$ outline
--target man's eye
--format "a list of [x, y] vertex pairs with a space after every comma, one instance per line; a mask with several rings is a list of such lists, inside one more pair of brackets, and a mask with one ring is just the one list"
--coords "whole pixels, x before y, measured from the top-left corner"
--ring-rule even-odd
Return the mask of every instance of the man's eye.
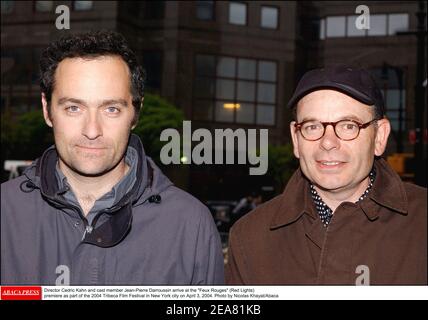
[[120, 112], [119, 108], [112, 106], [111, 107], [107, 107], [106, 110], [108, 113], [118, 113]]
[[80, 109], [78, 106], [68, 106], [66, 109], [68, 112], [75, 113], [81, 110]]
[[343, 124], [342, 128], [345, 130], [349, 131], [353, 131], [357, 129], [358, 126], [354, 123], [346, 123], [344, 124]]
[[304, 130], [309, 132], [311, 131], [315, 131], [320, 130], [320, 125], [318, 124], [307, 124], [304, 126]]

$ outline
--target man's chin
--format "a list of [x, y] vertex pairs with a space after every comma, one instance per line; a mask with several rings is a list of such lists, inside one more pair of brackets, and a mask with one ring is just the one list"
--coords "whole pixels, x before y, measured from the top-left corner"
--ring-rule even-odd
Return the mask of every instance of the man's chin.
[[325, 179], [323, 180], [314, 182], [315, 186], [324, 191], [328, 191], [333, 192], [339, 190], [341, 190], [344, 186], [342, 182], [338, 181], [326, 181]]
[[73, 168], [73, 172], [74, 171], [81, 176], [86, 177], [99, 177], [104, 175], [110, 171], [111, 171], [111, 169], [105, 168], [84, 168], [80, 167], [78, 168]]

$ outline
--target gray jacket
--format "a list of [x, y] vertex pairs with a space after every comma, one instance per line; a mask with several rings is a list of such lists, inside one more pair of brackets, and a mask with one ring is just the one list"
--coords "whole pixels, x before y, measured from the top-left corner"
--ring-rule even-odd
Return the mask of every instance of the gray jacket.
[[69, 284], [74, 285], [185, 285], [224, 284], [223, 259], [220, 238], [209, 210], [195, 198], [174, 186], [150, 158], [146, 157], [140, 139], [132, 134], [128, 144], [138, 151], [137, 181], [129, 192], [112, 207], [99, 212], [89, 227], [79, 208], [72, 205], [63, 197], [55, 175], [57, 156], [56, 149], [51, 147], [25, 171], [23, 175], [1, 185], [1, 285], [24, 284], [53, 285], [62, 283], [69, 272]]

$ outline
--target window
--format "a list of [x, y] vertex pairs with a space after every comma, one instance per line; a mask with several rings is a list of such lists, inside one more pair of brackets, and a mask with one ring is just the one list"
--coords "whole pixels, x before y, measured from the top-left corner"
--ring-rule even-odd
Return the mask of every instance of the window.
[[326, 34], [327, 37], [344, 37], [345, 35], [345, 25], [346, 17], [342, 16], [337, 16], [339, 17], [327, 17], [326, 22], [327, 23]]
[[350, 37], [365, 36], [366, 30], [364, 29], [357, 29], [356, 25], [356, 21], [358, 17], [359, 16], [348, 16], [347, 19], [347, 36]]
[[239, 59], [238, 62], [238, 78], [243, 79], [247, 79], [252, 80], [256, 78], [256, 62], [255, 60], [245, 59]]
[[[387, 118], [390, 120], [392, 130], [399, 131], [400, 125], [400, 111], [401, 113], [401, 128], [403, 132], [405, 128], [406, 105], [405, 100], [406, 93], [405, 86], [405, 75], [404, 70], [399, 67], [384, 65], [383, 67], [371, 70], [372, 72], [377, 82], [377, 83], [383, 94]], [[399, 99], [401, 94], [401, 100]]]
[[239, 107], [238, 106], [237, 104], [229, 103], [225, 103], [222, 101], [216, 101], [215, 110], [215, 120], [221, 122], [233, 122], [234, 110]]
[[369, 29], [357, 29], [356, 25], [357, 15], [345, 16], [331, 16], [320, 20], [320, 26], [319, 39], [339, 37], [354, 37], [377, 36], [391, 36], [396, 35], [396, 32], [408, 30], [409, 24], [409, 17], [407, 13], [395, 13], [393, 14], [378, 14], [370, 15], [370, 21]]
[[196, 6], [196, 15], [198, 19], [203, 20], [214, 20], [214, 8], [215, 4], [214, 1], [210, 1], [204, 0], [206, 1], [197, 1]]
[[202, 55], [197, 55], [195, 63], [196, 76], [194, 82], [194, 88], [193, 119], [234, 123], [268, 125], [275, 125], [275, 120], [277, 81], [277, 66], [276, 62], [271, 61], [222, 56]]
[[235, 58], [225, 57], [220, 57], [219, 59], [218, 57], [217, 70], [217, 75], [223, 77], [234, 77], [235, 73], [236, 60]]
[[229, 4], [229, 23], [231, 24], [242, 25], [246, 25], [247, 23], [247, 5], [243, 3], [232, 2], [230, 3]]
[[256, 90], [255, 83], [251, 81], [238, 81], [237, 84], [237, 100], [254, 102], [255, 98], [255, 94]]
[[326, 39], [325, 38], [325, 19], [321, 19], [320, 21], [319, 38], [322, 40]]
[[385, 15], [370, 15], [370, 26], [368, 30], [368, 35], [371, 36], [385, 36], [387, 31], [386, 26], [387, 16]]
[[397, 33], [396, 32], [409, 30], [408, 29], [409, 22], [409, 18], [408, 14], [390, 14], [388, 18], [389, 18], [388, 25], [388, 35], [394, 35]]
[[279, 9], [275, 7], [272, 7], [262, 6], [261, 11], [261, 27], [265, 28], [276, 29], [277, 29], [278, 25], [278, 13]]
[[257, 91], [258, 91], [257, 101], [259, 102], [268, 103], [275, 103], [276, 91], [275, 93], [276, 87], [274, 84], [260, 83], [258, 83]]
[[218, 79], [216, 82], [216, 96], [215, 96], [217, 99], [232, 100], [234, 99], [235, 87], [235, 80]]
[[276, 63], [268, 61], [260, 61], [259, 64], [259, 78], [260, 80], [269, 81], [276, 81]]
[[159, 51], [147, 51], [143, 53], [143, 66], [146, 73], [146, 79], [145, 84], [148, 90], [160, 91], [161, 87], [162, 69], [162, 53]]
[[[399, 131], [399, 123], [400, 101], [400, 89], [392, 89], [387, 89], [383, 91], [385, 101], [386, 109], [386, 114], [391, 123], [392, 130]], [[405, 106], [405, 91], [403, 88], [401, 91], [401, 112], [402, 130], [404, 130], [404, 126]]]
[[93, 7], [93, 1], [73, 1], [73, 9], [76, 11], [87, 11], [92, 9]]
[[1, 14], [4, 15], [9, 14], [13, 12], [14, 5], [14, 1], [4, 1], [2, 0], [1, 3]]
[[262, 104], [258, 106], [257, 115], [257, 122], [258, 124], [267, 125], [271, 125], [275, 123], [275, 108], [270, 105], [262, 105]]
[[254, 123], [254, 121], [255, 105], [251, 103], [240, 103], [239, 106], [240, 106], [236, 111], [236, 122], [241, 123], [250, 124]]
[[53, 11], [53, 1], [35, 1], [35, 10], [38, 12], [48, 12]]

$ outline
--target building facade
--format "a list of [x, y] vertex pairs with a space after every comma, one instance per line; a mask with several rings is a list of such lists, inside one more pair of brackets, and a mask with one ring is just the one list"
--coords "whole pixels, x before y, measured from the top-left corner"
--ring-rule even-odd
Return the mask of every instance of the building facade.
[[[38, 83], [38, 60], [41, 50], [51, 41], [64, 33], [101, 29], [117, 30], [127, 38], [140, 58], [146, 70], [148, 91], [159, 94], [183, 110], [186, 118], [192, 121], [192, 129], [206, 128], [212, 131], [216, 129], [269, 129], [269, 144], [280, 145], [290, 143], [289, 126], [291, 115], [286, 105], [301, 75], [311, 68], [342, 62], [363, 66], [372, 70], [385, 94], [388, 116], [392, 121], [393, 132], [387, 153], [412, 152], [413, 148], [407, 137], [414, 124], [414, 90], [416, 75], [416, 38], [411, 35], [400, 36], [396, 33], [416, 29], [418, 1], [374, 1], [364, 3], [370, 9], [370, 29], [355, 28], [359, 14], [355, 12], [361, 2], [317, 1], [70, 1], [2, 1], [1, 42], [2, 81], [1, 86], [1, 110], [17, 114], [41, 107]], [[272, 181], [265, 177], [249, 176], [246, 165], [183, 165], [170, 171], [176, 182], [203, 200], [236, 198], [253, 189], [271, 185]], [[59, 30], [54, 26], [60, 14], [55, 12], [59, 5], [66, 5], [70, 10], [70, 30]]]

